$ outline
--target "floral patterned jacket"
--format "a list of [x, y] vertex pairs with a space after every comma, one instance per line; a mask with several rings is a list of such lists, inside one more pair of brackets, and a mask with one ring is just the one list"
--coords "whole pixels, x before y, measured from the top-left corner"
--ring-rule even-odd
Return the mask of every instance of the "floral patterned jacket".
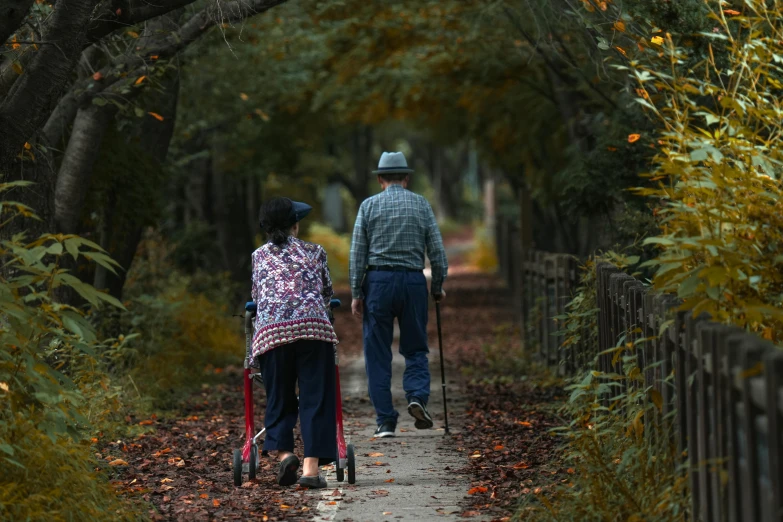
[[258, 304], [250, 365], [256, 366], [255, 361], [258, 356], [278, 346], [304, 339], [319, 340], [337, 345], [338, 340], [329, 318], [329, 302], [334, 294], [325, 251], [321, 246], [290, 237], [285, 244], [278, 246], [268, 242], [252, 254], [252, 299]]

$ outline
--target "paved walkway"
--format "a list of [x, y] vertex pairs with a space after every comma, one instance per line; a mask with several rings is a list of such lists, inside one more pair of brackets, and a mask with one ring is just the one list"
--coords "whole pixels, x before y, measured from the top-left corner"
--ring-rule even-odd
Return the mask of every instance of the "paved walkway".
[[[470, 486], [469, 478], [454, 471], [465, 466], [464, 459], [444, 437], [444, 418], [437, 345], [431, 348], [431, 368], [433, 383], [429, 409], [435, 422], [435, 430], [417, 430], [406, 410], [407, 406], [401, 384], [401, 376], [404, 369], [404, 359], [397, 351], [395, 340], [393, 367], [393, 384], [392, 389], [396, 407], [401, 414], [396, 438], [374, 439], [375, 414], [367, 398], [367, 386], [363, 358], [357, 359], [341, 370], [347, 424], [346, 435], [355, 446], [357, 455], [357, 478], [354, 487], [345, 483], [338, 488], [338, 495], [331, 489], [319, 505], [315, 520], [332, 520], [350, 522], [412, 520], [457, 520], [460, 510], [459, 503]], [[461, 412], [464, 408], [455, 386], [450, 386], [449, 410]], [[330, 474], [330, 484], [339, 485]], [[459, 428], [450, 426], [451, 432]]]

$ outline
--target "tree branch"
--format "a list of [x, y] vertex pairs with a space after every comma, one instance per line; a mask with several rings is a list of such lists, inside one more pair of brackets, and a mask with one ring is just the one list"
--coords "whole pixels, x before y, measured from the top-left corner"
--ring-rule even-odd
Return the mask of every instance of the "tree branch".
[[33, 0], [3, 0], [0, 4], [0, 43], [6, 42], [10, 36], [15, 33], [24, 20], [33, 3]]
[[66, 2], [57, 2], [49, 25], [43, 39], [47, 41], [57, 42], [57, 45], [47, 45], [36, 51], [29, 67], [12, 86], [9, 94], [0, 106], [0, 168], [6, 168], [13, 162], [25, 143], [42, 127], [49, 115], [50, 108], [65, 86], [82, 52], [84, 29], [96, 4], [96, 0], [70, 0]]
[[116, 30], [135, 25], [159, 16], [167, 14], [182, 7], [192, 4], [196, 0], [165, 0], [157, 2], [154, 5], [143, 0], [114, 0], [97, 12], [87, 28], [87, 43], [94, 43]]

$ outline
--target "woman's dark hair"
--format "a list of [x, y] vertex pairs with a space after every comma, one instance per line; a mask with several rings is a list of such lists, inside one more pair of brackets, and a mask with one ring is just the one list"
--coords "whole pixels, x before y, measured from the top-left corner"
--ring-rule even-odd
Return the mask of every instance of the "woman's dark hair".
[[276, 245], [280, 245], [286, 242], [289, 235], [291, 227], [296, 223], [292, 215], [292, 203], [290, 199], [281, 197], [275, 197], [265, 202], [261, 207], [259, 217], [260, 228], [266, 233], [270, 241]]

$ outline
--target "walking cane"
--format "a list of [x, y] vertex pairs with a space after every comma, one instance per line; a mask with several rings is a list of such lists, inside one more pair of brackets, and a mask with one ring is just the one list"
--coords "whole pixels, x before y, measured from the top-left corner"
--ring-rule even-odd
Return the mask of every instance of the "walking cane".
[[440, 357], [440, 360], [442, 383], [443, 401], [444, 405], [445, 429], [445, 434], [449, 434], [447, 406], [446, 387], [445, 370], [444, 366], [443, 349], [441, 325], [440, 305], [440, 301], [435, 301], [436, 311], [436, 316], [438, 336]]

